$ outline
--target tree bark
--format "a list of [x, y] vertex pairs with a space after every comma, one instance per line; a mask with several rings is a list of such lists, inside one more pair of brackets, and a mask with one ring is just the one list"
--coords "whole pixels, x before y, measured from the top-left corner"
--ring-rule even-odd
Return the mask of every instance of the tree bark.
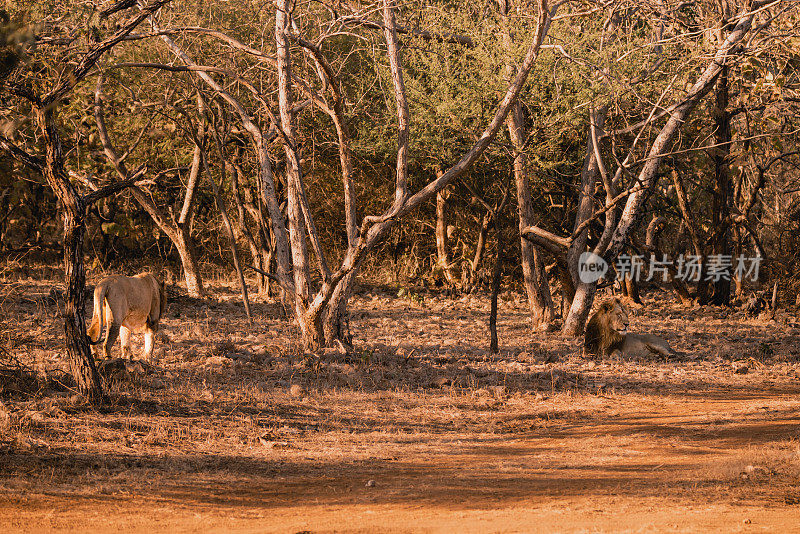
[[352, 336], [349, 326], [349, 314], [347, 306], [352, 293], [356, 276], [356, 272], [349, 272], [337, 285], [328, 303], [325, 308], [323, 319], [323, 324], [324, 340], [326, 345], [330, 345], [339, 340], [347, 346], [352, 346]]
[[[548, 278], [543, 265], [542, 253], [538, 247], [520, 235], [521, 256], [520, 257], [524, 284], [531, 313], [532, 324], [538, 329], [547, 330], [555, 317], [555, 311]], [[532, 198], [527, 165], [527, 157], [524, 151], [525, 127], [522, 106], [520, 102], [516, 102], [509, 115], [507, 121], [510, 136], [515, 149], [513, 166], [517, 197], [518, 217], [518, 223], [520, 232], [534, 223]]]
[[[732, 56], [738, 53], [739, 44], [749, 33], [757, 10], [747, 9], [738, 16], [732, 31], [720, 45], [710, 62], [679, 104], [675, 105], [668, 119], [657, 135], [648, 151], [647, 158], [637, 177], [637, 183], [642, 185], [629, 195], [618, 222], [609, 237], [608, 244], [600, 248], [595, 247], [595, 254], [601, 254], [606, 262], [610, 263], [623, 248], [630, 234], [639, 222], [645, 200], [651, 193], [657, 182], [657, 171], [674, 138], [697, 104], [712, 88], [722, 70]], [[581, 334], [588, 316], [596, 289], [596, 283], [591, 283], [591, 289], [580, 283], [563, 330], [566, 335], [576, 336]], [[768, 0], [757, 4], [764, 5], [775, 0]]]
[[[310, 219], [304, 212], [301, 170], [297, 150], [295, 131], [295, 116], [292, 110], [293, 100], [291, 88], [291, 58], [287, 33], [290, 25], [289, 7], [286, 0], [277, 0], [276, 5], [275, 33], [278, 80], [278, 95], [280, 124], [287, 167], [287, 216], [289, 224], [289, 240], [293, 266], [295, 296], [295, 313], [306, 348], [313, 350], [324, 344], [324, 334], [320, 314], [308, 314], [308, 304], [310, 289], [309, 255], [305, 232], [314, 232], [309, 225]], [[323, 263], [325, 259], [318, 247], [315, 251], [319, 262]]]
[[[344, 104], [340, 89], [340, 83], [333, 69], [317, 46], [297, 37], [297, 40], [307, 53], [311, 56], [318, 67], [318, 71], [324, 78], [333, 103], [329, 104], [318, 95], [300, 85], [312, 99], [332, 120], [336, 129], [342, 178], [345, 221], [345, 228], [347, 236], [347, 253], [354, 251], [358, 243], [358, 230], [356, 212], [356, 195], [353, 180], [352, 154], [350, 147], [350, 136], [346, 123], [343, 110]], [[329, 344], [339, 341], [347, 345], [352, 345], [347, 307], [355, 283], [356, 271], [345, 275], [335, 288], [328, 303], [324, 307], [322, 314], [324, 341]]]
[[[512, 107], [506, 121], [510, 138], [514, 148], [514, 160], [513, 165], [517, 196], [518, 222], [520, 233], [520, 258], [523, 275], [523, 282], [528, 299], [532, 323], [535, 328], [547, 330], [556, 315], [547, 274], [544, 269], [540, 250], [531, 242], [522, 236], [522, 230], [534, 224], [532, 199], [528, 173], [527, 156], [524, 152], [526, 129], [522, 104], [518, 99]], [[510, 4], [509, 0], [498, 0], [500, 13], [503, 19], [503, 36], [508, 60], [506, 71], [507, 78], [512, 78], [516, 71], [511, 54], [513, 39], [509, 20]]]
[[71, 183], [64, 170], [62, 148], [60, 138], [55, 121], [53, 107], [36, 108], [36, 118], [45, 146], [45, 163], [43, 169], [46, 180], [57, 196], [64, 211], [64, 256], [65, 280], [67, 288], [64, 319], [68, 366], [80, 393], [92, 403], [102, 402], [104, 396], [100, 378], [89, 347], [84, 316], [84, 298], [85, 274], [83, 254], [86, 208], [84, 201]]
[[[597, 110], [591, 110], [589, 115], [590, 123], [587, 134], [587, 151], [581, 173], [581, 186], [573, 231], [574, 239], [567, 247], [565, 263], [572, 285], [566, 295], [568, 312], [562, 327], [562, 335], [573, 337], [581, 335], [592, 306], [597, 285], [583, 283], [579, 277], [579, 263], [580, 255], [587, 251], [589, 227], [586, 223], [594, 213], [596, 204], [595, 189], [601, 173], [600, 151], [596, 144], [597, 139], [596, 130], [603, 128], [608, 106], [604, 106]], [[613, 209], [605, 212], [606, 228], [611, 224], [614, 216]]]
[[[585, 225], [582, 230], [578, 231], [582, 224], [592, 216], [596, 205], [595, 190], [600, 173], [592, 133], [591, 123], [587, 133], [587, 150], [581, 172], [581, 186], [579, 191], [575, 221], [572, 232], [577, 232], [566, 253], [566, 264], [572, 283], [572, 296], [574, 296], [575, 289], [579, 284], [578, 265], [580, 255], [587, 250], [589, 227]], [[604, 106], [597, 110], [591, 110], [589, 117], [597, 129], [603, 128], [608, 107]], [[567, 306], [571, 306], [571, 299]]]
[[[714, 140], [715, 146], [712, 151], [715, 177], [712, 195], [712, 250], [714, 255], [721, 256], [730, 256], [730, 242], [729, 238], [730, 220], [730, 210], [732, 198], [732, 183], [730, 175], [730, 149], [731, 133], [730, 116], [728, 112], [729, 93], [728, 80], [728, 67], [724, 65], [715, 85], [715, 104], [712, 109], [712, 117], [715, 125]], [[713, 282], [713, 291], [710, 303], [726, 306], [730, 304], [731, 276], [723, 276]]]
[[[195, 146], [181, 212], [176, 222], [177, 232], [177, 240], [173, 240], [178, 250], [181, 261], [188, 295], [192, 297], [201, 299], [204, 295], [204, 289], [197, 259], [197, 255], [190, 232], [191, 219], [194, 214], [194, 208], [197, 186], [200, 175], [200, 164], [201, 152], [199, 147]], [[142, 206], [143, 196], [138, 191], [134, 196]]]
[[499, 210], [495, 213], [495, 226], [497, 245], [497, 255], [493, 271], [491, 289], [489, 326], [490, 334], [490, 352], [496, 355], [499, 351], [499, 344], [497, 330], [498, 297], [502, 279], [502, 272], [504, 257], [504, 249], [502, 235], [501, 218]]
[[[649, 253], [659, 260], [665, 257], [659, 245], [659, 237], [665, 226], [666, 222], [663, 217], [654, 216], [648, 226], [646, 237], [646, 248]], [[672, 286], [682, 305], [691, 305], [692, 301], [685, 284], [681, 279], [677, 278], [677, 270], [673, 262], [669, 262], [666, 266], [667, 272], [667, 280]], [[655, 282], [661, 282], [663, 279]]]
[[192, 241], [189, 235], [189, 228], [186, 226], [179, 229], [177, 233], [172, 235], [165, 233], [173, 243], [178, 253], [181, 264], [188, 295], [194, 298], [203, 298], [205, 293], [203, 284], [198, 265], [196, 251]]
[[566, 318], [562, 330], [563, 335], [569, 337], [577, 337], [582, 335], [587, 320], [592, 307], [597, 288], [597, 283], [585, 283], [579, 281]]
[[[202, 153], [203, 165], [211, 183], [216, 205], [223, 223], [223, 227], [230, 246], [232, 259], [239, 283], [244, 306], [248, 321], [252, 323], [252, 315], [247, 285], [240, 259], [234, 230], [227, 211], [226, 203], [216, 182], [210, 170], [205, 152]], [[227, 163], [222, 140], [218, 131], [211, 126], [220, 159], [220, 167], [221, 187], [225, 184]], [[206, 107], [202, 97], [198, 96], [198, 109], [201, 124], [205, 117], [205, 111]]]
[[[281, 296], [284, 309], [288, 308], [294, 296], [294, 283], [291, 274], [291, 254], [285, 222], [277, 196], [272, 168], [268, 152], [268, 140], [259, 126], [255, 123], [239, 101], [229, 93], [207, 73], [197, 69], [196, 74], [234, 109], [252, 140], [258, 160], [259, 172], [259, 192], [270, 216], [271, 226], [274, 236], [274, 249], [277, 279], [280, 280]], [[150, 23], [153, 30], [158, 33], [162, 40], [175, 55], [189, 67], [198, 67], [185, 52], [167, 35], [161, 32], [157, 23], [151, 18]]]
[[[241, 193], [241, 187], [239, 181], [241, 171], [237, 163], [234, 162], [231, 169], [232, 173], [232, 196], [235, 204], [237, 217], [236, 222], [237, 234], [244, 238], [248, 245], [254, 266], [263, 271], [269, 272], [269, 265], [265, 263], [265, 251], [261, 246], [263, 243], [261, 237], [257, 240], [248, 224], [247, 217], [248, 211], [244, 204]], [[257, 272], [258, 288], [259, 294], [266, 294], [266, 281], [268, 278], [262, 274]], [[254, 219], [256, 225], [260, 225], [257, 211], [254, 206], [252, 211], [256, 211]], [[264, 229], [258, 228], [257, 235], [261, 235]], [[239, 157], [238, 152], [236, 157], [238, 162]]]
[[[204, 290], [195, 251], [189, 231], [190, 219], [192, 215], [197, 184], [199, 180], [201, 160], [201, 149], [195, 144], [192, 164], [190, 169], [180, 215], [177, 221], [172, 217], [168, 217], [154, 202], [150, 196], [136, 186], [131, 187], [131, 194], [159, 228], [170, 239], [177, 251], [181, 262], [189, 296], [196, 298], [203, 298]], [[94, 113], [99, 137], [106, 157], [121, 179], [129, 178], [129, 170], [112, 141], [105, 121], [103, 89], [103, 75], [97, 79], [94, 95]]]

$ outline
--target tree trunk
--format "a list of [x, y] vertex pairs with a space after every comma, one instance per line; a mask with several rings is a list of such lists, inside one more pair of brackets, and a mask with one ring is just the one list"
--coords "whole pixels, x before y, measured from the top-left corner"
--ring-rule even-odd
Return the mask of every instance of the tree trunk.
[[[533, 210], [527, 164], [527, 157], [524, 151], [526, 131], [526, 126], [521, 102], [517, 100], [512, 107], [506, 120], [510, 138], [514, 147], [514, 160], [513, 165], [517, 196], [518, 220], [520, 232], [521, 264], [524, 284], [531, 313], [531, 320], [535, 328], [547, 330], [556, 315], [547, 275], [544, 268], [540, 250], [532, 243], [521, 236], [521, 231], [534, 223]], [[511, 79], [516, 73], [511, 53], [513, 42], [513, 38], [509, 25], [510, 2], [506, 0], [498, 0], [499, 9], [504, 22], [503, 35], [508, 61], [506, 67], [506, 76]]]
[[[202, 298], [204, 294], [204, 289], [197, 260], [197, 254], [190, 233], [190, 224], [194, 211], [197, 187], [200, 175], [200, 165], [201, 151], [200, 147], [195, 146], [192, 164], [187, 182], [182, 208], [176, 225], [178, 229], [178, 240], [182, 242], [185, 253], [179, 251], [188, 295], [195, 298]], [[177, 241], [172, 240], [177, 245]]]
[[85, 230], [85, 221], [82, 212], [85, 208], [76, 193], [74, 204], [67, 209], [68, 203], [59, 195], [65, 208], [65, 230], [64, 239], [65, 277], [67, 284], [67, 290], [65, 308], [65, 333], [67, 344], [68, 365], [80, 393], [92, 403], [102, 402], [103, 393], [99, 374], [89, 347], [84, 316], [84, 300], [85, 274], [83, 258], [83, 245]]
[[[569, 309], [576, 292], [576, 286], [571, 274], [570, 267], [568, 266], [566, 256], [562, 257], [556, 257], [556, 263], [555, 268], [557, 272], [561, 289], [561, 315], [564, 319], [564, 308]], [[576, 264], [576, 271], [577, 269], [577, 262]]]
[[638, 285], [637, 281], [634, 280], [630, 274], [626, 274], [623, 281], [624, 283], [624, 294], [634, 302], [638, 304], [642, 304], [641, 298], [639, 292]]
[[[525, 287], [534, 327], [544, 330], [548, 329], [555, 316], [555, 311], [548, 279], [541, 256], [541, 251], [530, 241], [520, 236], [521, 258], [521, 264], [523, 275], [523, 282]], [[530, 184], [527, 169], [527, 157], [523, 151], [525, 126], [523, 120], [523, 116], [521, 103], [517, 102], [512, 109], [507, 120], [509, 132], [515, 147], [514, 162], [514, 174], [516, 186], [518, 213], [518, 222], [520, 231], [534, 223]]]
[[501, 231], [500, 215], [498, 212], [495, 217], [495, 222], [497, 245], [497, 255], [493, 271], [491, 289], [491, 298], [489, 324], [490, 336], [490, 352], [496, 355], [499, 351], [499, 346], [497, 330], [498, 297], [502, 279], [502, 269], [504, 257], [503, 243]]
[[[238, 165], [234, 163], [232, 166], [232, 194], [236, 209], [237, 218], [236, 221], [237, 234], [245, 239], [250, 250], [252, 260], [255, 267], [269, 273], [269, 266], [264, 263], [264, 254], [250, 228], [247, 221], [247, 212], [241, 194], [239, 181], [240, 171]], [[265, 294], [265, 281], [267, 277], [257, 271], [258, 289], [259, 294]], [[256, 224], [259, 224], [258, 217], [255, 217]]]
[[[735, 248], [734, 258], [737, 258], [741, 256], [743, 251], [741, 230], [735, 224], [732, 228], [734, 238]], [[734, 298], [738, 301], [742, 301], [744, 294], [744, 283], [743, 276], [736, 276], [734, 279]]]
[[196, 256], [196, 252], [192, 242], [188, 235], [188, 227], [179, 228], [175, 233], [164, 233], [170, 238], [177, 250], [181, 263], [188, 294], [194, 298], [202, 298], [204, 294], [204, 290]]
[[[226, 236], [228, 239], [234, 266], [239, 282], [244, 306], [248, 321], [252, 321], [252, 316], [247, 286], [239, 256], [234, 230], [228, 214], [226, 204], [221, 194], [220, 189], [215, 180], [208, 166], [206, 158], [204, 154], [203, 159], [204, 167], [211, 183], [216, 205], [222, 220]], [[221, 162], [221, 182], [224, 187], [225, 175], [225, 161], [222, 157], [222, 144], [218, 142], [218, 147], [222, 161]]]
[[356, 274], [354, 271], [344, 276], [334, 291], [326, 307], [323, 319], [323, 324], [324, 340], [326, 345], [332, 344], [338, 340], [351, 347], [352, 343], [352, 337], [349, 327], [349, 316], [347, 306], [352, 293]]
[[[309, 254], [306, 238], [306, 231], [312, 237], [312, 246], [317, 244], [310, 214], [306, 210], [299, 156], [297, 152], [295, 117], [291, 87], [291, 59], [287, 33], [290, 25], [289, 9], [287, 0], [277, 0], [275, 27], [279, 111], [284, 150], [287, 166], [286, 176], [287, 186], [287, 214], [289, 225], [289, 238], [293, 267], [295, 314], [300, 327], [304, 345], [311, 350], [319, 348], [324, 343], [324, 334], [322, 326], [322, 309], [309, 310], [310, 279], [309, 266]], [[315, 254], [320, 265], [324, 265], [325, 259], [319, 247], [315, 247]]]
[[[590, 111], [590, 123], [587, 138], [587, 151], [581, 173], [581, 186], [573, 233], [579, 231], [567, 249], [565, 261], [570, 279], [563, 282], [571, 281], [568, 309], [562, 328], [562, 335], [576, 337], [582, 334], [591, 309], [596, 291], [596, 283], [583, 283], [579, 277], [579, 258], [587, 249], [589, 227], [587, 224], [581, 231], [577, 230], [595, 213], [595, 188], [601, 173], [601, 166], [599, 146], [596, 146], [596, 130], [603, 127], [608, 107], [603, 105], [600, 109]], [[599, 251], [615, 219], [614, 209], [606, 211], [603, 235], [594, 250], [596, 255]], [[603, 182], [606, 189], [606, 202], [613, 194], [613, 184]]]
[[596, 283], [589, 283], [579, 282], [574, 296], [562, 329], [563, 335], [569, 337], [577, 337], [583, 334], [586, 322], [590, 313], [597, 288]]
[[[587, 133], [587, 150], [581, 172], [581, 186], [579, 191], [575, 221], [573, 228], [573, 232], [593, 215], [595, 206], [595, 190], [599, 176], [599, 166], [594, 150], [591, 124]], [[573, 296], [575, 287], [579, 284], [578, 265], [580, 255], [586, 251], [589, 228], [588, 226], [578, 233], [566, 253], [566, 260], [573, 287]], [[604, 106], [598, 110], [590, 112], [590, 120], [594, 122], [598, 130], [603, 128], [608, 106]]]
[[475, 290], [479, 282], [478, 278], [480, 266], [483, 260], [485, 253], [489, 227], [491, 222], [491, 213], [488, 209], [482, 216], [480, 226], [476, 240], [476, 246], [473, 258], [469, 263], [469, 277], [467, 289], [471, 292]]
[[[181, 211], [177, 221], [163, 213], [148, 194], [137, 187], [131, 187], [131, 193], [134, 198], [150, 216], [153, 221], [175, 246], [181, 261], [189, 297], [202, 298], [204, 291], [194, 248], [192, 242], [189, 229], [200, 171], [201, 157], [200, 147], [196, 146], [193, 153], [193, 159], [188, 178]], [[121, 179], [126, 179], [129, 174], [126, 164], [120, 157], [108, 133], [103, 106], [103, 77], [99, 76], [96, 84], [94, 96], [94, 114], [100, 140], [107, 158]]]
[[103, 393], [100, 378], [89, 347], [84, 316], [84, 299], [85, 277], [83, 250], [86, 208], [83, 200], [67, 177], [63, 167], [63, 158], [60, 138], [56, 126], [52, 107], [36, 110], [36, 118], [44, 140], [46, 153], [44, 169], [45, 177], [58, 198], [64, 210], [64, 256], [65, 280], [67, 288], [64, 319], [68, 365], [80, 393], [91, 402], [95, 403], [103, 401]]
[[[712, 113], [715, 127], [714, 140], [716, 146], [712, 149], [715, 173], [715, 177], [712, 198], [712, 246], [713, 254], [718, 257], [730, 255], [729, 231], [730, 225], [730, 210], [732, 195], [732, 183], [730, 175], [730, 147], [731, 135], [730, 116], [728, 112], [729, 91], [728, 80], [728, 67], [724, 66], [718, 78], [715, 87], [715, 104], [712, 109]], [[723, 276], [713, 282], [713, 291], [711, 302], [716, 305], [730, 305], [731, 276], [729, 271], [729, 276]]]

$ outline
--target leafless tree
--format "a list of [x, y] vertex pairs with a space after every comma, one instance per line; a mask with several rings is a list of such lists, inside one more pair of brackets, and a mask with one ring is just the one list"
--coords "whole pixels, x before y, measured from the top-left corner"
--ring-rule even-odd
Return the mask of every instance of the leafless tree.
[[[61, 203], [64, 215], [64, 261], [66, 286], [65, 329], [68, 363], [80, 392], [91, 401], [98, 402], [104, 398], [99, 376], [90, 352], [83, 313], [85, 278], [83, 251], [87, 205], [105, 196], [130, 186], [142, 177], [140, 171], [128, 176], [126, 181], [114, 183], [86, 194], [81, 194], [70, 180], [65, 167], [57, 110], [59, 106], [89, 74], [103, 55], [117, 45], [147, 18], [161, 9], [170, 0], [155, 0], [143, 5], [125, 20], [118, 23], [112, 35], [98, 42], [91, 43], [85, 51], [81, 52], [74, 63], [70, 62], [60, 66], [61, 75], [52, 80], [33, 80], [37, 73], [23, 72], [4, 80], [2, 91], [26, 100], [31, 106], [40, 138], [43, 158], [29, 154], [4, 137], [0, 145], [23, 163], [41, 172]], [[131, 3], [119, 3], [112, 10], [101, 13], [102, 18], [133, 8]], [[39, 95], [35, 88], [39, 84], [51, 86]]]

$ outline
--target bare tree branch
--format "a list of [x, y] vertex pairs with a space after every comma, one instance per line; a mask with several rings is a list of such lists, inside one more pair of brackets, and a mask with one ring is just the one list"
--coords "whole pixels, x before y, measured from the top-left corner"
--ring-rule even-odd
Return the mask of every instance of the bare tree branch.
[[0, 147], [9, 153], [16, 159], [28, 167], [40, 173], [43, 173], [44, 165], [45, 163], [43, 159], [37, 156], [31, 154], [20, 148], [13, 142], [3, 135], [0, 135]]

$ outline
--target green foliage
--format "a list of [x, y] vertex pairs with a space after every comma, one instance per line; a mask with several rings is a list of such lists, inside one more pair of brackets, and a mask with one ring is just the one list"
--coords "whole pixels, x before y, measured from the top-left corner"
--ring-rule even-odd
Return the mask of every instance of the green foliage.
[[[714, 2], [679, 3], [670, 1], [655, 3], [613, 3], [589, 15], [579, 14], [595, 4], [576, 2], [562, 5], [545, 44], [520, 96], [527, 127], [524, 148], [537, 216], [546, 229], [568, 236], [573, 226], [581, 168], [586, 154], [589, 109], [608, 106], [607, 133], [644, 121], [658, 101], [664, 106], [679, 101], [717, 45], [710, 31], [719, 22]], [[507, 65], [517, 65], [533, 35], [536, 16], [531, 5], [519, 3], [504, 22], [495, 3], [411, 0], [398, 9], [404, 73], [411, 114], [410, 186], [413, 192], [456, 161], [472, 145], [490, 120], [512, 76]], [[223, 129], [226, 140], [222, 155], [208, 138], [209, 167], [219, 182], [222, 160], [230, 161], [239, 149], [243, 195], [258, 199], [258, 168], [250, 141], [235, 116], [192, 73], [118, 66], [124, 63], [180, 64], [157, 37], [120, 43], [99, 64], [104, 76], [105, 115], [109, 132], [119, 153], [131, 150], [126, 162], [130, 169], [146, 163], [150, 176], [165, 171], [149, 190], [157, 205], [179, 214], [199, 121], [195, 97], [200, 93], [211, 106], [206, 115]], [[322, 2], [296, 5], [293, 15], [297, 34], [318, 46], [338, 77], [352, 151], [360, 217], [383, 212], [392, 200], [397, 142], [397, 119], [383, 36], [380, 29], [342, 22], [347, 6]], [[731, 64], [731, 108], [748, 108], [733, 121], [735, 142], [730, 161], [745, 189], [755, 181], [757, 167], [784, 151], [796, 150], [797, 118], [788, 98], [798, 91], [799, 43], [796, 15], [780, 18], [776, 37], [754, 48], [743, 61]], [[90, 44], [114, 29], [120, 18], [100, 19], [93, 2], [35, 0], [17, 12], [0, 15], [0, 80], [30, 85], [35, 91], [50, 88]], [[342, 219], [343, 193], [336, 132], [328, 115], [312, 104], [299, 83], [294, 87], [306, 190], [319, 231], [335, 257], [346, 241]], [[235, 96], [265, 132], [272, 121], [264, 106], [241, 82], [249, 82], [273, 113], [277, 108], [275, 66], [207, 34], [180, 30], [170, 36], [198, 63], [227, 70], [211, 75]], [[449, 201], [450, 224], [461, 230], [451, 243], [456, 263], [472, 257], [479, 221], [485, 210], [477, 195], [492, 205], [512, 186], [513, 146], [505, 128], [485, 154], [453, 189]], [[191, 0], [168, 5], [158, 17], [164, 28], [215, 28], [268, 56], [274, 56], [274, 9], [258, 1], [210, 2]], [[59, 108], [68, 170], [95, 177], [101, 184], [116, 176], [98, 139], [93, 112], [94, 78], [87, 79]], [[684, 129], [663, 169], [683, 175], [700, 225], [708, 226], [710, 176], [714, 174], [703, 148], [708, 142], [713, 104], [707, 99]], [[122, 241], [135, 235], [150, 246], [154, 225], [126, 192], [111, 201], [102, 217], [91, 218], [92, 234]], [[424, 267], [434, 248], [432, 206], [428, 205], [396, 227], [382, 252], [415, 256]], [[40, 156], [27, 102], [3, 92], [0, 98], [0, 120], [13, 126], [14, 141]], [[201, 184], [191, 234], [215, 257], [219, 224], [206, 177]], [[0, 184], [9, 199], [36, 197], [48, 216], [39, 218], [56, 221], [52, 198], [42, 196], [29, 172], [27, 186], [14, 186], [19, 164], [0, 164]], [[293, 75], [297, 81], [329, 100], [329, 94], [311, 57], [294, 42], [291, 47]], [[771, 170], [775, 188], [765, 193], [764, 205], [792, 206], [778, 192], [793, 189], [791, 163], [780, 161]], [[603, 138], [600, 150], [611, 172], [624, 157], [639, 131]], [[659, 117], [642, 133], [620, 186], [631, 186], [649, 144], [667, 117]], [[674, 193], [665, 185], [650, 202], [654, 210], [669, 214], [677, 225]], [[283, 148], [277, 140], [269, 148], [281, 196], [284, 164]], [[515, 224], [508, 224], [505, 242], [517, 239]], [[13, 217], [35, 218], [33, 211], [18, 210]], [[433, 36], [463, 36], [461, 44]], [[758, 204], [758, 217], [775, 216]], [[367, 14], [372, 21], [380, 21], [380, 10]], [[230, 195], [229, 174], [222, 193]]]

